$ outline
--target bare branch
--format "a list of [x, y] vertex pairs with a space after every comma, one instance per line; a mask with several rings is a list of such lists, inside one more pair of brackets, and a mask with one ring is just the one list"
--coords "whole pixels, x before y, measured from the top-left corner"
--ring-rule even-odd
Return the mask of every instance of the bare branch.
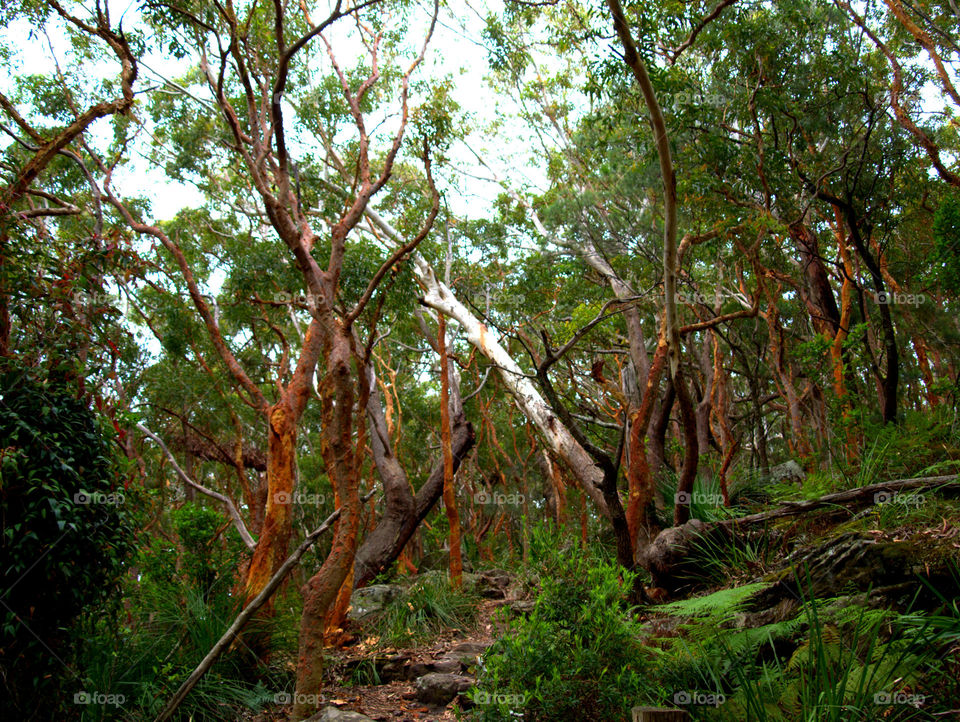
[[137, 423], [136, 428], [159, 445], [161, 449], [170, 462], [177, 474], [183, 482], [201, 493], [219, 501], [223, 504], [230, 516], [241, 538], [248, 549], [252, 552], [256, 547], [256, 543], [248, 531], [234, 503], [224, 495], [206, 488], [194, 480], [182, 469], [164, 441], [141, 423]]

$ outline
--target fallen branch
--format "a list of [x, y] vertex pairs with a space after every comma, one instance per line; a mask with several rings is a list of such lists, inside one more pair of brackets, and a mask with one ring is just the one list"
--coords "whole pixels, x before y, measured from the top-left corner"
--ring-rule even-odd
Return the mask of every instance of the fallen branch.
[[710, 524], [708, 527], [722, 527], [729, 530], [775, 519], [799, 515], [827, 506], [846, 505], [854, 502], [874, 504], [877, 494], [925, 489], [944, 486], [960, 489], [960, 474], [951, 475], [894, 480], [828, 494], [816, 499], [785, 503], [773, 510]]
[[[331, 527], [341, 514], [338, 508], [316, 529], [310, 533], [293, 553], [288, 557], [262, 590], [238, 615], [220, 639], [212, 648], [183, 684], [157, 717], [154, 722], [164, 722], [169, 719], [189, 693], [209, 669], [220, 655], [240, 633], [245, 625], [260, 607], [264, 605], [303, 556], [325, 531]], [[374, 495], [373, 490], [361, 498], [361, 503], [365, 503]]]
[[638, 561], [652, 574], [654, 585], [673, 593], [679, 589], [683, 570], [695, 572], [690, 566], [698, 564], [691, 557], [690, 551], [706, 536], [717, 533], [733, 537], [745, 527], [781, 518], [792, 517], [830, 507], [843, 509], [854, 504], [864, 506], [877, 503], [877, 494], [883, 493], [891, 495], [902, 492], [944, 487], [960, 491], [960, 474], [942, 476], [894, 480], [828, 494], [815, 499], [785, 503], [772, 510], [708, 524], [693, 518], [682, 526], [676, 526], [665, 529], [658, 534], [654, 541], [640, 551]]

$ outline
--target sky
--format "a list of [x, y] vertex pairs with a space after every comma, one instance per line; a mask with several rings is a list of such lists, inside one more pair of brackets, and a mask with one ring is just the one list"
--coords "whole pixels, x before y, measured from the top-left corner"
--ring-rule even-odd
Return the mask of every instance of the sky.
[[[451, 74], [454, 82], [453, 95], [475, 129], [463, 143], [457, 143], [449, 150], [450, 164], [456, 171], [458, 190], [445, 196], [454, 215], [477, 218], [486, 214], [502, 188], [491, 180], [491, 171], [477, 161], [476, 153], [498, 178], [507, 180], [513, 188], [546, 188], [543, 156], [530, 129], [519, 118], [519, 110], [512, 99], [487, 87], [487, 50], [483, 45], [482, 33], [486, 15], [502, 11], [502, 0], [455, 0], [455, 13], [443, 8], [428, 51], [416, 77], [435, 80]], [[0, 30], [0, 36], [19, 51], [8, 62], [11, 71], [54, 74], [57, 62], [69, 72], [72, 66], [68, 44], [54, 21], [47, 36], [34, 31], [24, 20]], [[156, 220], [170, 220], [180, 209], [199, 203], [195, 188], [171, 181], [142, 155], [115, 175], [115, 185], [150, 198]], [[139, 91], [161, 85], [163, 78], [177, 78], [187, 70], [189, 64], [154, 54], [143, 59], [136, 87]], [[349, 33], [349, 19], [335, 24], [327, 34], [342, 66], [348, 65], [364, 51]], [[429, 23], [432, 1], [420, 0], [410, 22], [411, 34], [418, 46]], [[122, 0], [109, 3], [113, 17], [123, 17], [123, 27], [133, 29], [140, 21], [135, 0]], [[80, 69], [85, 77], [100, 79], [116, 78], [118, 64], [112, 57], [103, 63], [85, 65]], [[939, 112], [944, 106], [940, 92], [931, 84], [924, 90], [922, 105], [929, 112]], [[96, 122], [92, 132], [105, 142], [112, 133], [107, 119]], [[329, 74], [331, 68], [317, 40], [318, 71]], [[297, 144], [295, 125], [288, 126], [293, 152], [308, 150]], [[330, 5], [326, 1], [310, 6], [313, 20], [325, 16], [318, 8]], [[11, 72], [0, 80], [0, 90], [9, 91]], [[495, 122], [499, 125], [495, 135], [485, 131]], [[6, 136], [0, 136], [0, 148], [10, 142]], [[540, 56], [537, 62], [550, 64], [550, 58]], [[286, 116], [292, 118], [293, 112], [288, 106]]]
[[[509, 99], [501, 97], [492, 105], [493, 92], [486, 88], [487, 52], [482, 43], [484, 16], [501, 9], [501, 3], [482, 0], [458, 0], [456, 17], [443, 8], [423, 64], [416, 73], [420, 79], [438, 79], [450, 74], [454, 82], [453, 96], [478, 130], [497, 120], [503, 124], [495, 140], [475, 130], [464, 144], [453, 145], [449, 154], [452, 165], [467, 171], [467, 175], [460, 175], [460, 192], [448, 194], [448, 202], [454, 214], [473, 215], [489, 207], [501, 189], [494, 183], [477, 179], [490, 176], [489, 172], [477, 163], [474, 152], [479, 153], [500, 177], [513, 176], [520, 185], [543, 184], [543, 172], [537, 169], [529, 131], [516, 117], [516, 108], [511, 108]], [[21, 20], [0, 32], [18, 51], [9, 62], [11, 69], [41, 74], [53, 74], [58, 64], [69, 71], [72, 66], [68, 41], [57, 30], [61, 23], [57, 18], [46, 36], [33, 30], [26, 21]], [[170, 220], [180, 209], [197, 203], [197, 191], [192, 187], [172, 182], [142, 156], [116, 174], [114, 184], [150, 197], [156, 220]], [[147, 55], [140, 65], [136, 90], [159, 86], [164, 78], [175, 79], [186, 71], [189, 64], [158, 55]], [[342, 67], [348, 65], [363, 52], [356, 40], [347, 37], [348, 21], [341, 21], [326, 33]], [[139, 17], [134, 1], [110, 3], [113, 17], [123, 16], [123, 28], [137, 28]], [[86, 63], [81, 70], [86, 77], [104, 79], [117, 77], [117, 62], [112, 58], [99, 64]], [[428, 26], [433, 3], [420, 2], [411, 21], [418, 46]], [[91, 132], [102, 140], [107, 140], [111, 132], [108, 119], [96, 122]], [[320, 71], [331, 72], [330, 64], [322, 54], [322, 44], [317, 39], [317, 59], [326, 62]], [[9, 76], [0, 80], [0, 88], [7, 92], [10, 86]], [[312, 10], [314, 20], [324, 16], [319, 10]], [[10, 141], [4, 135], [0, 147]], [[286, 117], [294, 115], [288, 105]], [[296, 139], [292, 138], [291, 146], [296, 147]]]

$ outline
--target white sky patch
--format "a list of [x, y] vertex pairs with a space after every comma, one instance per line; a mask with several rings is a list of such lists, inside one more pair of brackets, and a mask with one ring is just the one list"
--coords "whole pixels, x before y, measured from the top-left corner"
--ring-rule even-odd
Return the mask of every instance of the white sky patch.
[[[488, 171], [478, 164], [470, 148], [476, 151], [503, 177], [516, 177], [525, 170], [522, 185], [544, 185], [545, 177], [536, 164], [536, 157], [528, 128], [517, 118], [517, 110], [510, 99], [500, 97], [493, 103], [494, 92], [487, 84], [487, 51], [481, 42], [484, 20], [481, 14], [499, 10], [500, 3], [492, 3], [462, 13], [458, 18], [445, 13], [439, 19], [422, 65], [412, 79], [441, 79], [450, 74], [454, 84], [452, 96], [472, 128], [464, 143], [454, 142], [447, 155], [452, 169], [465, 169], [470, 175], [453, 172], [458, 189], [444, 195], [454, 216], [477, 218], [488, 214], [502, 188], [491, 179]], [[192, 185], [172, 181], [159, 169], [153, 168], [141, 157], [135, 157], [122, 174], [124, 188], [150, 199], [156, 220], [170, 220], [182, 209], [199, 205], [203, 200]], [[365, 51], [348, 24], [351, 20], [343, 19], [326, 32], [338, 64], [345, 70], [359, 59], [366, 59]], [[186, 64], [154, 56], [147, 58], [137, 85], [154, 84], [159, 78], [174, 79], [185, 72]], [[309, 152], [322, 155], [322, 148], [297, 130], [294, 108], [285, 100], [284, 107], [288, 144], [295, 157]], [[419, 49], [429, 23], [432, 4], [425, 3], [418, 6], [410, 32], [411, 54], [397, 62], [404, 67], [410, 63]], [[322, 39], [313, 40], [313, 61], [319, 74], [333, 73]], [[366, 120], [370, 129], [380, 123], [391, 131], [384, 137], [392, 137], [390, 118], [375, 118]], [[435, 169], [440, 190], [453, 190], [443, 176], [451, 170]], [[500, 122], [501, 132], [494, 138], [486, 132], [494, 121]], [[347, 127], [339, 141], [355, 140], [355, 131]], [[202, 97], [209, 100], [209, 92], [204, 88]], [[398, 107], [386, 109], [388, 113], [399, 111]], [[312, 16], [315, 21], [321, 14], [314, 12]], [[411, 107], [419, 101], [411, 97]]]

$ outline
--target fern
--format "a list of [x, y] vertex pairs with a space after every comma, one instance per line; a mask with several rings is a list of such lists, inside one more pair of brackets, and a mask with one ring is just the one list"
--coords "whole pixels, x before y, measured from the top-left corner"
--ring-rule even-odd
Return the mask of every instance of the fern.
[[654, 607], [653, 610], [668, 614], [673, 616], [698, 617], [703, 624], [720, 623], [731, 620], [750, 597], [771, 585], [762, 582], [720, 590], [709, 595], [672, 602]]

